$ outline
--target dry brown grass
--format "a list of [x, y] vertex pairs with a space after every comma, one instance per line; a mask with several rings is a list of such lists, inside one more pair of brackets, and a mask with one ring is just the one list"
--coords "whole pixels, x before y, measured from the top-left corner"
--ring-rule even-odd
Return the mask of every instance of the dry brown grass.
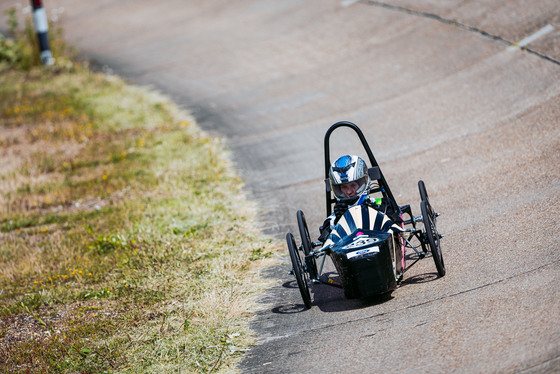
[[232, 371], [252, 339], [247, 324], [256, 308], [255, 297], [267, 284], [257, 274], [272, 261], [277, 245], [254, 229], [254, 207], [246, 200], [221, 141], [204, 136], [190, 116], [174, 107], [167, 99], [149, 90], [127, 86], [122, 81], [79, 69], [52, 71], [41, 69], [21, 72], [0, 66], [0, 244], [0, 372], [193, 372]]

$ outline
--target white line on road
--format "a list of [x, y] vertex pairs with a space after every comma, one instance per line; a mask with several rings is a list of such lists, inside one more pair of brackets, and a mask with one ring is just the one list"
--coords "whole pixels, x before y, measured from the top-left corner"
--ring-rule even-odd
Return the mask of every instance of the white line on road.
[[519, 48], [523, 47], [541, 37], [545, 35], [554, 30], [554, 28], [552, 25], [548, 24], [548, 25], [542, 28], [533, 34], [514, 44], [511, 48], [519, 47]]
[[347, 7], [354, 4], [355, 3], [359, 2], [361, 0], [345, 0], [341, 2], [341, 6], [346, 7]]

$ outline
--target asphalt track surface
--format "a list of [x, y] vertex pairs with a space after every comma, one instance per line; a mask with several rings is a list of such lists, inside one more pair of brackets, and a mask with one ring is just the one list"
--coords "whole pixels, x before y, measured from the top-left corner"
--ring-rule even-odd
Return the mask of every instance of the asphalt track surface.
[[[557, 0], [528, 1], [409, 1], [294, 0], [190, 1], [93, 1], [45, 0], [47, 11], [57, 10], [68, 37], [84, 55], [136, 84], [155, 86], [194, 114], [203, 129], [225, 138], [251, 198], [260, 204], [262, 230], [282, 240], [287, 231], [297, 232], [295, 212], [302, 208], [314, 233], [324, 217], [323, 135], [330, 125], [343, 119], [361, 126], [400, 205], [410, 203], [419, 215], [418, 179], [424, 180], [435, 208], [442, 213], [437, 226], [446, 235], [442, 242], [448, 275], [437, 279], [432, 259], [423, 260], [406, 274], [402, 285], [389, 300], [346, 300], [339, 288], [313, 286], [313, 308], [305, 312], [295, 283], [287, 273], [289, 261], [269, 273], [279, 281], [262, 297], [263, 309], [252, 324], [260, 340], [240, 366], [245, 373], [383, 372], [560, 373], [560, 246], [558, 221], [560, 206], [560, 5]], [[352, 133], [342, 130], [333, 147], [332, 154], [361, 152]], [[0, 1], [1, 11], [13, 5], [13, 1]]]

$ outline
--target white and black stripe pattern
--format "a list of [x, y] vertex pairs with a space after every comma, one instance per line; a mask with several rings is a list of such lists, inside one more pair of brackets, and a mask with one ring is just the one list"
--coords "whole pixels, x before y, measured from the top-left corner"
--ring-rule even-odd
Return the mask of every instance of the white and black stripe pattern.
[[49, 45], [48, 36], [48, 24], [46, 12], [43, 7], [42, 0], [30, 0], [33, 8], [33, 18], [36, 30], [39, 43], [40, 55], [41, 62], [45, 65], [52, 65], [54, 61]]
[[378, 231], [390, 233], [403, 231], [402, 228], [392, 222], [388, 216], [364, 204], [350, 208], [342, 217], [341, 217], [337, 225], [332, 231], [323, 247], [324, 248], [334, 245], [343, 238], [358, 230], [365, 230]]

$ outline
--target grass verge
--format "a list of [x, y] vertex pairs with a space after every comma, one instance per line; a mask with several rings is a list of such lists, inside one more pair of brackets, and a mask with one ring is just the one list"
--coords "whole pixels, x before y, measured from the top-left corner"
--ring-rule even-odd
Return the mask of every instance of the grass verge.
[[145, 89], [128, 86], [121, 80], [68, 64], [49, 69], [40, 67], [15, 68], [13, 63], [0, 62], [0, 327], [0, 373], [73, 372], [93, 373], [112, 372], [235, 372], [235, 364], [252, 341], [247, 322], [256, 308], [255, 297], [266, 286], [258, 271], [270, 261], [277, 245], [254, 228], [254, 209], [243, 196], [240, 180], [233, 171], [222, 143], [203, 134], [189, 115], [179, 110], [164, 97]]

